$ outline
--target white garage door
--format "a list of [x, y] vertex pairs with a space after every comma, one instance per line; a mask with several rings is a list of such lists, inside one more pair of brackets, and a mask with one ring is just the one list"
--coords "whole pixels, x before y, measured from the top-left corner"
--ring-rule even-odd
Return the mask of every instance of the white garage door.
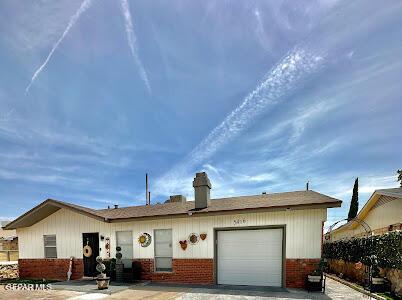
[[217, 232], [218, 243], [217, 250], [217, 284], [240, 285], [271, 286], [281, 286], [282, 278], [282, 245], [283, 233], [282, 229], [257, 229], [255, 230], [244, 230], [222, 231]]

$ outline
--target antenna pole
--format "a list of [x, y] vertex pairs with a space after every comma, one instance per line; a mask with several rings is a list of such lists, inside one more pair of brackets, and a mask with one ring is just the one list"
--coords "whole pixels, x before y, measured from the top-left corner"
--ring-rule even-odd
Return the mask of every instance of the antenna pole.
[[148, 185], [148, 173], [146, 173], [146, 205], [149, 205], [149, 201], [148, 196], [149, 198]]

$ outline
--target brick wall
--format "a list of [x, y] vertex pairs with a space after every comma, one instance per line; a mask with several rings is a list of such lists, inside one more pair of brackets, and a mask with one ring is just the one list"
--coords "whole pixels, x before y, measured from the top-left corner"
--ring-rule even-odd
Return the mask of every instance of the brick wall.
[[[19, 259], [19, 274], [20, 278], [24, 278], [41, 279], [43, 278], [48, 279], [67, 280], [67, 274], [69, 267], [70, 259]], [[78, 279], [83, 277], [84, 273], [83, 260], [81, 259], [74, 259], [71, 279]]]
[[[149, 280], [157, 282], [185, 283], [194, 284], [214, 284], [214, 259], [173, 259], [173, 272], [154, 272], [154, 259], [140, 259], [135, 261], [141, 262], [142, 271], [141, 280]], [[66, 280], [69, 266], [69, 259], [19, 259], [19, 268], [20, 278], [40, 278]], [[318, 265], [320, 259], [286, 259], [286, 268], [285, 272], [286, 278], [286, 287], [291, 288], [304, 288], [305, 284], [305, 279], [308, 274], [315, 270]], [[74, 259], [72, 279], [78, 279], [83, 277], [83, 259]]]
[[140, 259], [138, 260], [141, 264], [142, 269], [141, 280], [150, 280], [158, 282], [186, 283], [201, 284], [214, 284], [214, 264], [213, 259], [173, 259], [172, 272], [154, 272], [154, 259]]
[[320, 259], [286, 259], [286, 288], [305, 288], [305, 280], [307, 275], [314, 271], [317, 267], [319, 263]]

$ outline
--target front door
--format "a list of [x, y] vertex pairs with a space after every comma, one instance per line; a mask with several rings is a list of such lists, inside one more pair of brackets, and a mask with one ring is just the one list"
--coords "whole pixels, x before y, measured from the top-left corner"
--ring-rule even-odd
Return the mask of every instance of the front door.
[[84, 272], [84, 276], [90, 277], [94, 277], [97, 273], [96, 268], [96, 257], [99, 256], [99, 233], [83, 233], [83, 252]]

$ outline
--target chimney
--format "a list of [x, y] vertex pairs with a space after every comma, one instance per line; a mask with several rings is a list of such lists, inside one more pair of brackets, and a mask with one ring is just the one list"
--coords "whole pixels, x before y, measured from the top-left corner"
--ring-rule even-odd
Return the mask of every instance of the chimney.
[[195, 195], [195, 208], [198, 209], [203, 209], [207, 207], [208, 206], [208, 202], [210, 199], [210, 194], [211, 184], [209, 179], [206, 173], [204, 172], [200, 172], [202, 173], [196, 173], [196, 177], [194, 179], [193, 184]]
[[114, 208], [117, 209], [118, 209], [118, 204], [114, 204]]
[[186, 197], [182, 195], [172, 195], [168, 201], [168, 202], [173, 203], [173, 202], [176, 203], [185, 203], [186, 201]]

